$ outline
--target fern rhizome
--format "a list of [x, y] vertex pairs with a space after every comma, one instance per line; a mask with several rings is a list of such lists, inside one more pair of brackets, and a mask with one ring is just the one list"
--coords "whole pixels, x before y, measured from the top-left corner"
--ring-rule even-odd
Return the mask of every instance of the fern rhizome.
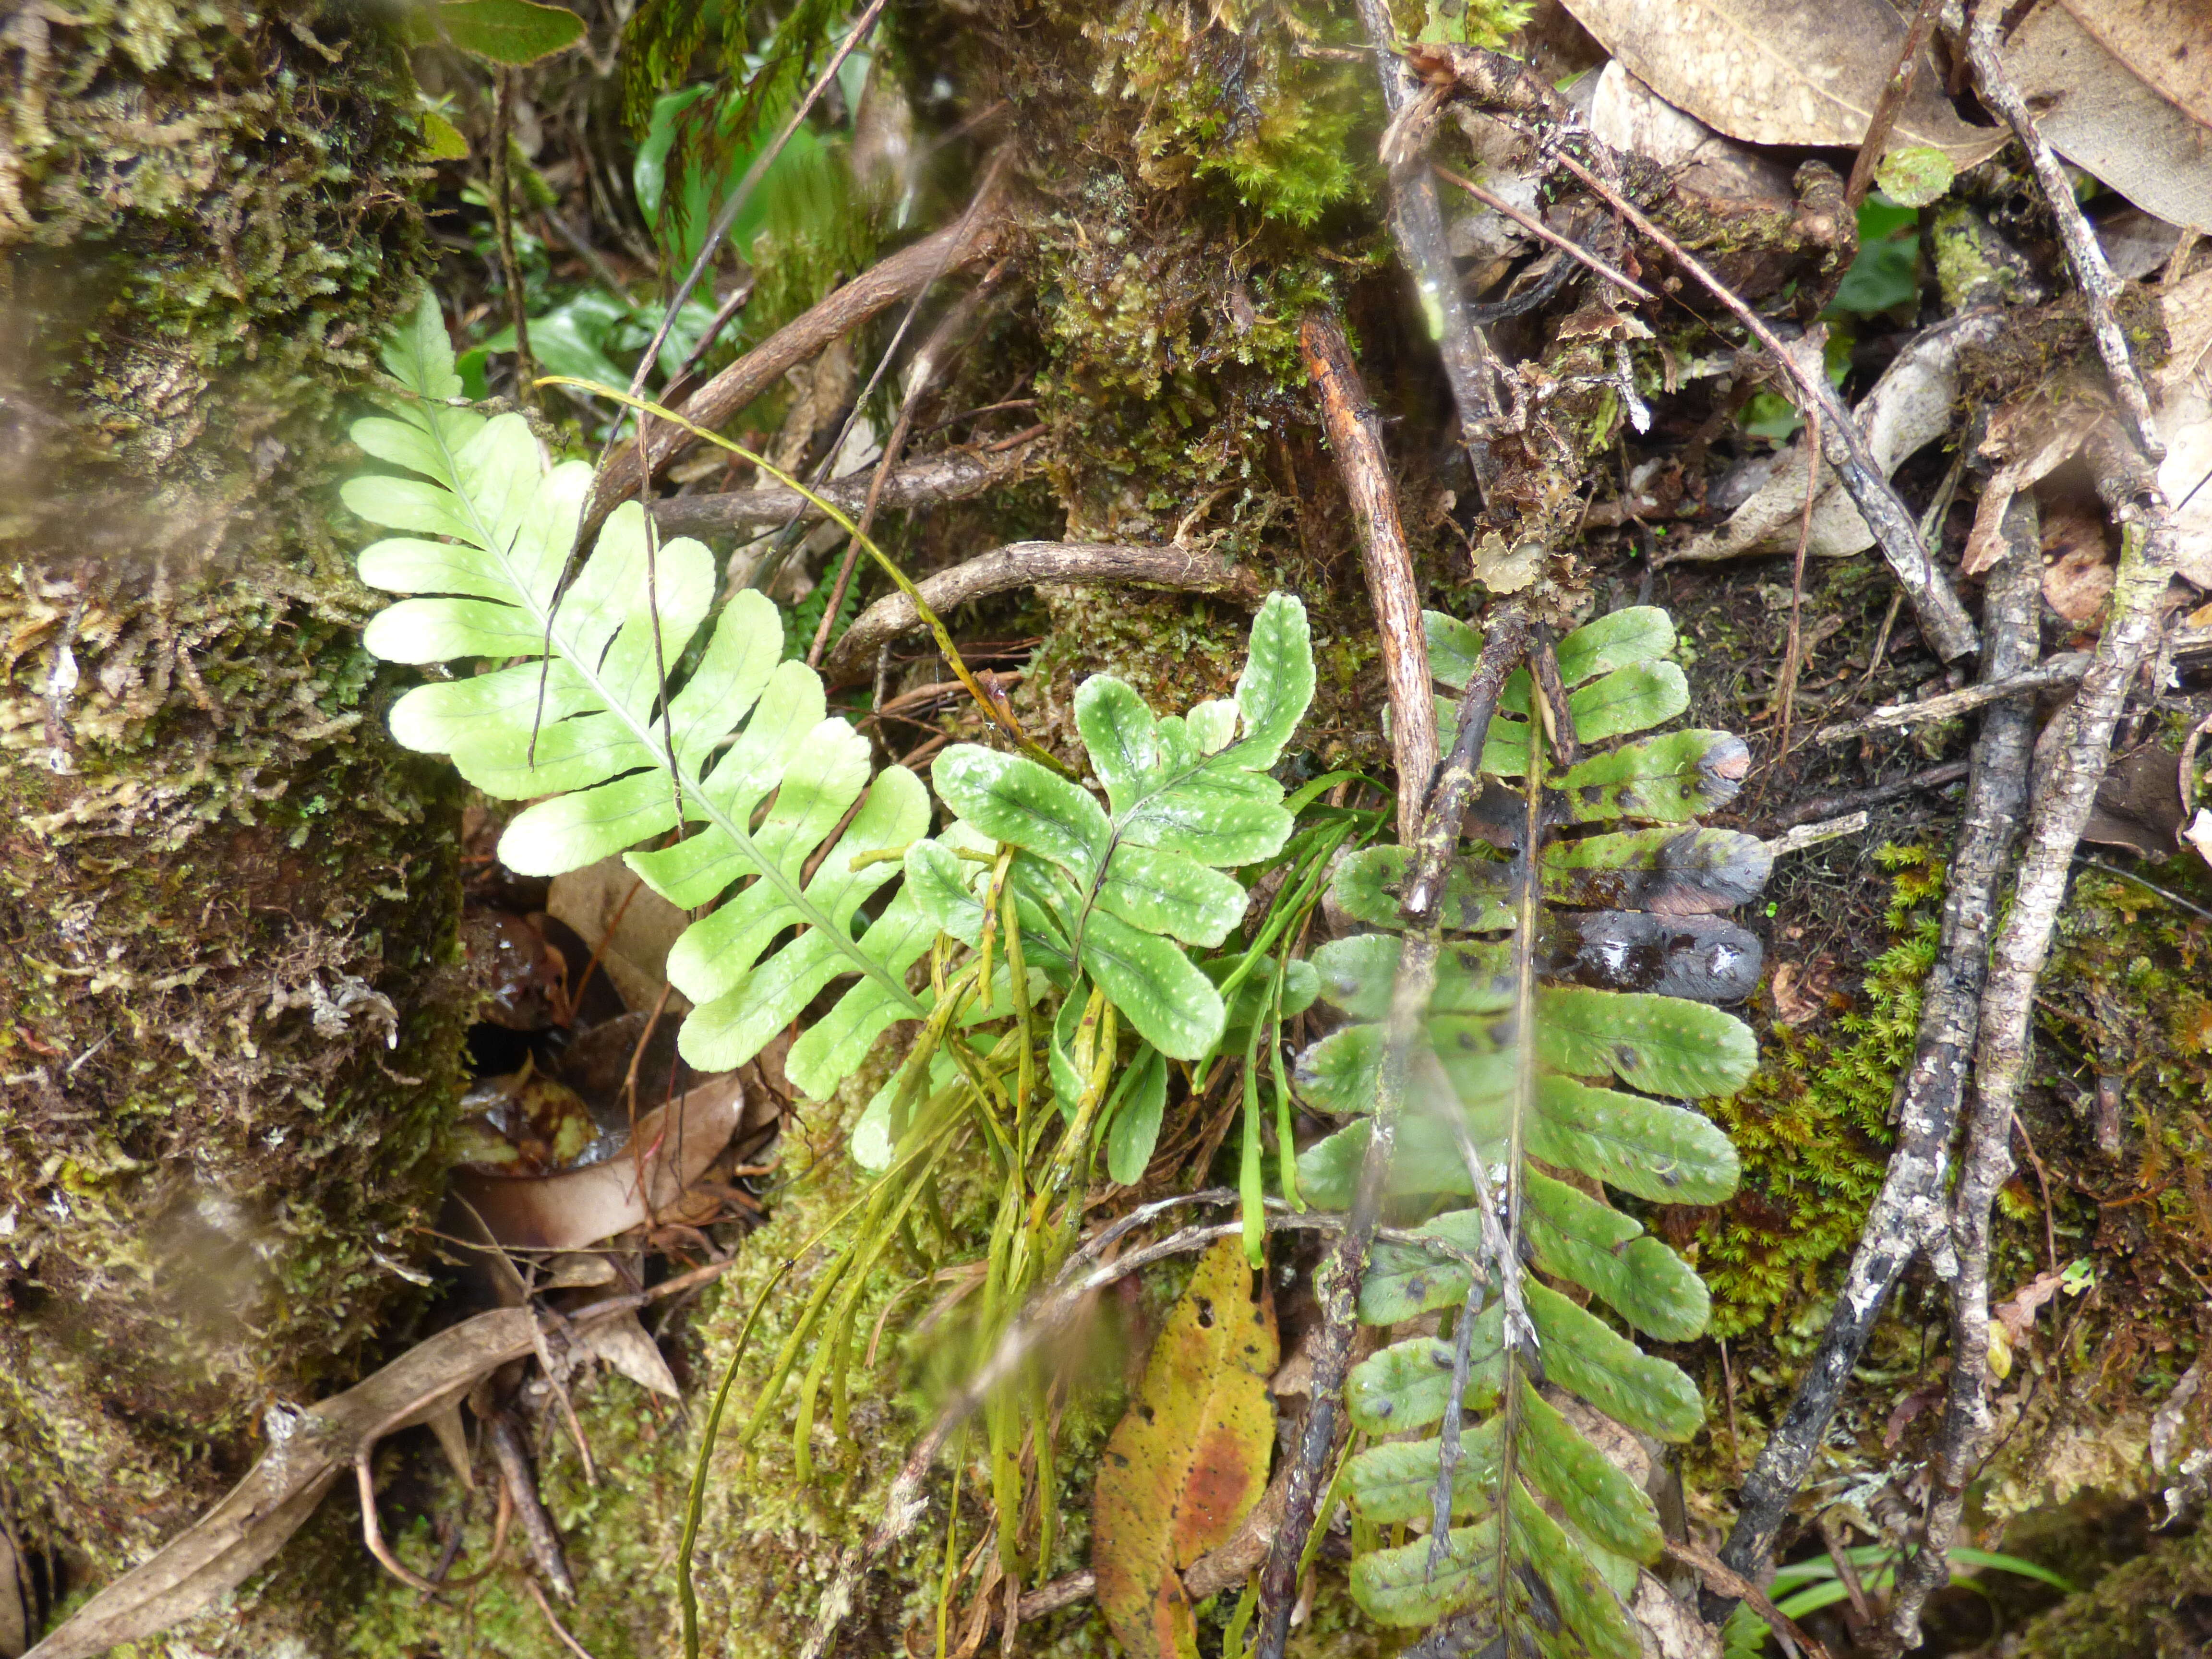
[[[862, 1287], [962, 1149], [988, 1159], [994, 1186], [977, 1328], [988, 1341], [1072, 1249], [1098, 1175], [1134, 1184], [1155, 1161], [1171, 1095], [1200, 1100], [1242, 1071], [1241, 1188], [1250, 1259], [1262, 1259], [1267, 1199], [1345, 1210], [1387, 1161], [1393, 1238], [1373, 1253], [1358, 1315], [1382, 1326], [1448, 1316], [1448, 1331], [1388, 1345], [1352, 1373], [1345, 1399], [1362, 1435], [1343, 1486], [1366, 1538], [1408, 1524], [1429, 1532], [1357, 1559], [1353, 1593], [1375, 1619], [1534, 1652], [1638, 1653], [1625, 1603], [1661, 1541], [1650, 1499], [1588, 1437], [1606, 1419], [1668, 1441], [1692, 1434], [1702, 1411], [1689, 1380], [1622, 1333], [1683, 1342], [1704, 1329], [1707, 1294], [1693, 1271], [1603, 1197], [1711, 1204], [1735, 1185], [1734, 1150], [1687, 1103], [1740, 1088], [1754, 1060], [1748, 1029], [1716, 1007], [1757, 983], [1758, 942], [1721, 914], [1755, 895], [1767, 872], [1761, 842], [1692, 821], [1735, 793], [1746, 751], [1726, 732], [1641, 736], [1680, 715], [1688, 699], [1663, 611], [1618, 611], [1557, 641], [1510, 612], [1481, 634], [1431, 612], [1428, 644], [1452, 750], [1418, 846], [1376, 845], [1385, 813], [1328, 804], [1334, 773], [1286, 793], [1279, 771], [1315, 689], [1304, 609], [1281, 593], [1261, 607], [1235, 695], [1162, 717], [1121, 680], [1094, 676], [1074, 698], [1091, 781], [974, 744], [943, 751], [930, 780], [884, 766], [785, 646], [784, 618], [756, 591], [720, 598], [717, 562], [696, 540], [662, 541], [631, 502], [572, 561], [591, 466], [550, 459], [522, 416], [468, 408], [435, 302], [429, 295], [383, 354], [397, 390], [354, 436], [385, 471], [346, 485], [353, 511], [398, 533], [360, 555], [364, 581], [404, 596], [370, 623], [369, 650], [438, 675], [398, 699], [390, 721], [403, 744], [447, 756], [486, 795], [530, 801], [504, 831], [500, 856], [520, 872], [554, 876], [619, 854], [644, 884], [695, 916], [669, 956], [670, 981], [690, 1000], [681, 1050], [702, 1071], [739, 1066], [792, 1026], [791, 1081], [825, 1099], [902, 1021], [902, 1061], [857, 1121], [851, 1152], [869, 1181], [740, 1430], [747, 1443], [787, 1411], [799, 1476], [809, 1479], [823, 1392], [840, 1433]], [[984, 1407], [1000, 1559], [1010, 1574], [1048, 1570], [1059, 1504], [1042, 1376], [1024, 1373]], [[1322, 1036], [1286, 1067], [1284, 1027], [1319, 998]], [[1298, 1109], [1344, 1125], [1297, 1152]]]

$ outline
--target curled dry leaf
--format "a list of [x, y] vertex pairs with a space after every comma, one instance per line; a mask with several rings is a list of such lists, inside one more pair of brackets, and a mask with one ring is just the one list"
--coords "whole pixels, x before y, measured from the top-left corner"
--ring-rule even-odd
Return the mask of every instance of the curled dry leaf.
[[2043, 594], [2053, 611], [2065, 621], [2080, 626], [2097, 618], [2111, 594], [2116, 579], [2113, 550], [2101, 513], [2080, 500], [2061, 500], [2047, 506], [2041, 517], [2040, 540], [2045, 562], [2042, 579]]
[[302, 1413], [274, 1407], [267, 1417], [271, 1448], [234, 1489], [185, 1532], [97, 1594], [33, 1649], [25, 1659], [89, 1659], [118, 1644], [142, 1640], [202, 1610], [265, 1564], [311, 1516], [325, 1492], [367, 1445], [404, 1427], [431, 1421], [498, 1366], [533, 1352], [532, 1315], [524, 1310], [504, 1310], [478, 1316], [432, 1336], [353, 1389]]
[[1180, 1571], [1228, 1540], [1266, 1488], [1274, 1415], [1267, 1386], [1280, 1352], [1272, 1295], [1261, 1273], [1257, 1295], [1239, 1237], [1222, 1239], [1204, 1256], [1155, 1344], [1134, 1403], [1109, 1439], [1096, 1484], [1092, 1558], [1100, 1607], [1132, 1659], [1196, 1659], [1196, 1631]]
[[[1960, 388], [1959, 362], [1962, 349], [1993, 341], [2005, 325], [2001, 312], [1974, 310], [1927, 328], [1900, 352], [1853, 411], [1878, 466], [1887, 477], [1914, 453], [1948, 433]], [[1686, 561], [1709, 560], [1794, 549], [1803, 517], [1808, 459], [1802, 434], [1763, 483], [1717, 531], [1692, 540], [1675, 558]], [[1875, 539], [1831, 468], [1823, 462], [1822, 483], [1814, 502], [1807, 551], [1815, 556], [1845, 556], [1873, 547]]]
[[2194, 818], [2182, 833], [2183, 839], [2200, 854], [2209, 864], [2212, 864], [2212, 810], [2199, 808]]
[[2174, 756], [2156, 741], [2142, 745], [2112, 762], [2100, 782], [2081, 838], [2096, 845], [2124, 848], [2148, 860], [2160, 860], [2174, 854], [2185, 816]]
[[[647, 887], [617, 854], [553, 879], [548, 901], [549, 914], [570, 927], [599, 956], [599, 971], [606, 975], [629, 1009], [635, 1012], [651, 1009], [667, 983], [666, 966], [669, 951], [687, 925], [686, 913]], [[665, 1017], [672, 1021], [690, 1007], [680, 993], [672, 993]], [[570, 963], [571, 983], [584, 973], [584, 963]]]
[[2212, 228], [2212, 98], [2208, 98], [2206, 63], [2212, 62], [2212, 15], [2193, 0], [2043, 0], [2007, 38], [2004, 62], [2035, 114], [2039, 131], [2058, 152], [2156, 216], [2178, 224]]
[[479, 1214], [495, 1241], [511, 1249], [574, 1250], [643, 1224], [675, 1205], [729, 1143], [744, 1117], [745, 1091], [739, 1075], [729, 1073], [705, 1083], [639, 1120], [630, 1146], [599, 1164], [534, 1178], [511, 1178], [461, 1170], [453, 1176], [453, 1189]]
[[[1677, 0], [1658, 6], [1644, 0], [1564, 0], [1566, 9], [1629, 70], [1663, 97], [1722, 133], [1752, 143], [1857, 146], [1904, 43], [1907, 24], [1887, 0]], [[1975, 127], [1961, 120], [1943, 94], [1943, 76], [1925, 60], [1889, 137], [1889, 148], [1934, 147], [1962, 169], [1993, 154], [2008, 137], [2002, 129]]]

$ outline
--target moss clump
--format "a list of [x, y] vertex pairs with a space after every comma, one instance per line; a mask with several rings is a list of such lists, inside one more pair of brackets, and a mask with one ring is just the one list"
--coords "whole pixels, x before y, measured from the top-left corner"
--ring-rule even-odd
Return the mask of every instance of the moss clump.
[[1, 813], [12, 828], [0, 899], [0, 1423], [20, 1528], [95, 1581], [178, 1528], [258, 1450], [259, 1414], [274, 1399], [312, 1400], [357, 1369], [411, 1287], [396, 1273], [434, 1188], [465, 1009], [441, 994], [459, 898], [453, 781], [382, 738], [386, 684], [357, 644], [370, 604], [333, 522], [338, 415], [388, 319], [413, 299], [423, 238], [410, 202], [421, 143], [411, 73], [389, 19], [372, 9], [296, 0], [257, 8], [92, 0], [15, 19], [5, 116], [16, 168], [0, 199], [0, 348], [13, 404], [35, 414], [0, 465]]
[[2183, 1536], [2156, 1540], [2146, 1553], [2113, 1570], [2088, 1592], [2073, 1597], [2029, 1625], [2007, 1649], [2020, 1659], [2197, 1659], [2212, 1642], [2212, 1531], [2201, 1526]]
[[1896, 942], [1869, 963], [1855, 1008], [1838, 1019], [1833, 1035], [1801, 1033], [1778, 1023], [1769, 1027], [1759, 1070], [1743, 1092], [1713, 1107], [1712, 1115], [1731, 1137], [1742, 1160], [1742, 1185], [1729, 1203], [1699, 1213], [1692, 1233], [1695, 1260], [1713, 1293], [1712, 1334], [1723, 1340], [1759, 1328], [1779, 1329], [1832, 1286], [1864, 1224], [1866, 1211], [1882, 1179], [1892, 1133], [1888, 1119], [1896, 1079], [1910, 1064], [1917, 1038], [1923, 984], [1936, 959], [1943, 882], [1942, 862], [1923, 849], [1892, 847], [1878, 854], [1893, 880], [1887, 923]]

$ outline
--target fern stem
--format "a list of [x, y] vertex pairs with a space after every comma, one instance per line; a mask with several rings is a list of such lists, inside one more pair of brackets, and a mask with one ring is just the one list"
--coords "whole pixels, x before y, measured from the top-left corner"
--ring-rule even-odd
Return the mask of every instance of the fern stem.
[[1468, 808], [1474, 798], [1480, 781], [1480, 756], [1507, 677], [1527, 659], [1530, 628], [1526, 616], [1516, 609], [1494, 618], [1489, 625], [1485, 644], [1458, 706], [1458, 729], [1455, 744], [1438, 771], [1419, 832], [1414, 841], [1414, 859], [1401, 909], [1409, 925], [1425, 927], [1434, 923], [1441, 906], [1449, 863], [1456, 852]]

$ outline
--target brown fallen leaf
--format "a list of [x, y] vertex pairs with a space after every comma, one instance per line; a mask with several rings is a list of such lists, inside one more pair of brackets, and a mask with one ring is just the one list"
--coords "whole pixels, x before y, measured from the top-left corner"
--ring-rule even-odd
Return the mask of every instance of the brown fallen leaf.
[[1833, 958], [1823, 955], [1809, 963], [1780, 963], [1776, 967], [1770, 990], [1777, 1019], [1785, 1026], [1795, 1027], [1808, 1024], [1827, 1011], [1834, 988], [1837, 965]]
[[2148, 860], [2160, 860], [2175, 853], [2185, 816], [2174, 756], [2156, 741], [2144, 744], [2112, 762], [2100, 784], [2082, 839], [2098, 845], [2124, 848]]
[[2004, 62], [2036, 116], [2039, 130], [2057, 150], [2147, 211], [2176, 224], [2212, 228], [2212, 109], [2207, 106], [2205, 63], [2212, 61], [2212, 14], [2194, 0], [2043, 0], [2007, 37]]
[[455, 1170], [451, 1188], [477, 1212], [497, 1243], [514, 1249], [574, 1250], [645, 1224], [655, 1214], [672, 1207], [727, 1145], [744, 1116], [744, 1089], [738, 1073], [729, 1073], [695, 1087], [676, 1102], [640, 1117], [631, 1144], [606, 1162], [533, 1179], [505, 1177], [467, 1170]]
[[2008, 1299], [1991, 1308], [1988, 1336], [1991, 1371], [2001, 1380], [2008, 1376], [2012, 1366], [2013, 1355], [2033, 1323], [2037, 1310], [2060, 1291], [2064, 1276], [2061, 1271], [2044, 1271], [2017, 1289]]
[[1961, 559], [1961, 574], [1977, 576], [1993, 568], [2004, 550], [2002, 520], [2014, 496], [2051, 474], [2078, 451], [2084, 437], [2106, 415], [2094, 402], [2057, 393], [2035, 395], [2000, 409], [1991, 417], [1978, 453], [2001, 463], [1984, 488]]
[[[575, 931], [588, 948], [599, 953], [599, 972], [605, 973], [631, 1012], [650, 1011], [665, 986], [667, 953], [689, 922], [685, 913], [647, 888], [617, 855], [554, 878], [548, 901], [548, 913]], [[662, 1018], [672, 1020], [689, 1010], [689, 1001], [673, 992]], [[572, 988], [586, 969], [583, 962], [569, 964]]]
[[2093, 622], [2103, 609], [2117, 579], [2114, 553], [2101, 513], [2077, 500], [2060, 500], [2045, 506], [2041, 515], [2040, 537], [2045, 563], [2042, 578], [2043, 595], [2053, 611], [2063, 620], [2079, 625]]
[[[1630, 70], [1667, 100], [1723, 134], [1752, 143], [1857, 147], [1902, 46], [1907, 25], [1887, 0], [1828, 0], [1814, 6], [1799, 0], [1674, 0], [1656, 6], [1648, 0], [1563, 0], [1566, 9]], [[1974, 127], [1961, 120], [1943, 94], [1943, 76], [1924, 60], [1889, 138], [1888, 149], [1928, 145], [1942, 150], [1961, 169], [1995, 154], [2008, 136], [2002, 129]]]
[[1196, 1629], [1179, 1571], [1228, 1540], [1265, 1490], [1275, 1428], [1267, 1380], [1278, 1366], [1279, 1346], [1271, 1293], [1261, 1273], [1257, 1295], [1240, 1238], [1222, 1239], [1204, 1256], [1156, 1342], [1134, 1403], [1109, 1437], [1095, 1486], [1092, 1556], [1100, 1607], [1132, 1659], [1196, 1659]]

